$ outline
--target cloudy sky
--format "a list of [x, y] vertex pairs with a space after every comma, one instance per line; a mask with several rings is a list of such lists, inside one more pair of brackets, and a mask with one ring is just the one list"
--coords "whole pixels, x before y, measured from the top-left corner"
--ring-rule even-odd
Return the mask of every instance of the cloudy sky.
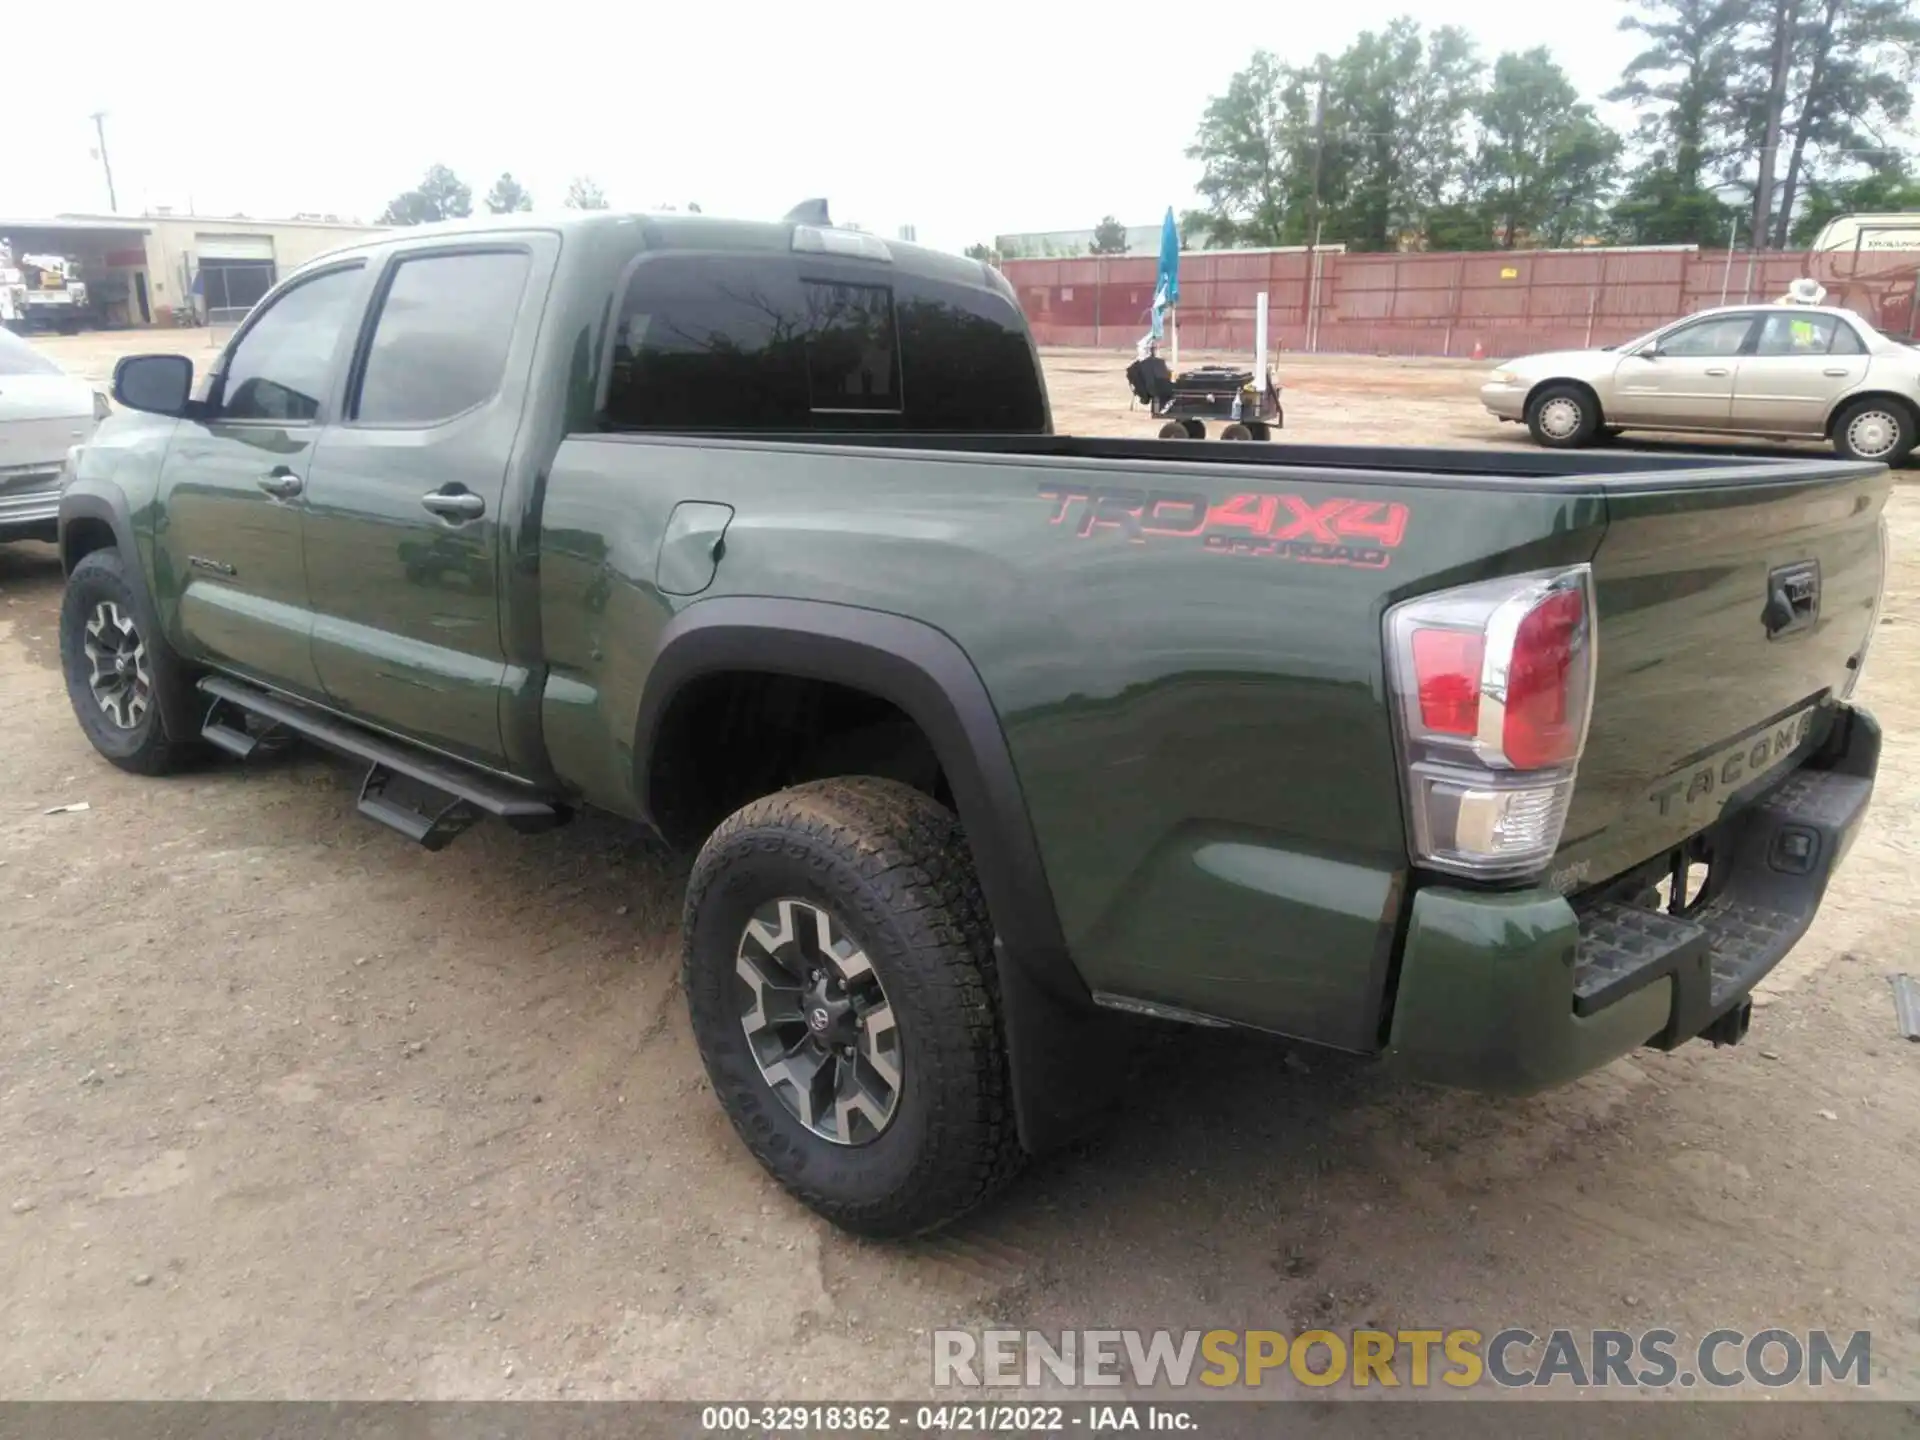
[[774, 217], [805, 196], [827, 195], [835, 216], [884, 233], [912, 221], [923, 242], [955, 248], [999, 232], [1089, 227], [1108, 211], [1135, 225], [1191, 203], [1197, 167], [1183, 155], [1203, 106], [1256, 44], [1301, 63], [1401, 14], [1468, 27], [1486, 54], [1547, 44], [1582, 89], [1595, 96], [1615, 81], [1634, 44], [1615, 29], [1624, 0], [1571, 4], [1482, 0], [1345, 0], [1341, 3], [1143, 5], [1033, 0], [972, 4], [633, 3], [557, 0], [506, 7], [350, 0], [180, 10], [111, 0], [85, 8], [86, 24], [39, 28], [44, 39], [79, 33], [84, 63], [12, 66], [0, 91], [0, 217], [106, 209], [89, 113], [103, 108], [120, 207], [276, 217], [307, 210], [371, 219], [434, 160], [451, 165], [480, 197], [500, 170], [511, 170], [542, 203], [558, 203], [571, 175], [591, 174], [620, 208], [699, 202], [708, 212]]

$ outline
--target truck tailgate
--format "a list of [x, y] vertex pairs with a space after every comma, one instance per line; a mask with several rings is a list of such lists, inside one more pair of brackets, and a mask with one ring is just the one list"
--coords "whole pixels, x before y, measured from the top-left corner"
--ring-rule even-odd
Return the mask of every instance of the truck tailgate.
[[1871, 637], [1883, 576], [1881, 513], [1893, 481], [1882, 467], [1838, 463], [1793, 468], [1792, 479], [1708, 477], [1703, 471], [1662, 476], [1608, 495], [1608, 528], [1593, 561], [1599, 617], [1598, 669], [1592, 722], [1553, 879], [1562, 891], [1583, 889], [1666, 851], [1713, 822], [1727, 805], [1776, 778], [1822, 739], [1833, 700], [1845, 691]]

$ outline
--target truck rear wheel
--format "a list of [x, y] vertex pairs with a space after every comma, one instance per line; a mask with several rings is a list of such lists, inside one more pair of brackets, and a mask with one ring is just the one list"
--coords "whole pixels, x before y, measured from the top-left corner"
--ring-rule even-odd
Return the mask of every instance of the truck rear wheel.
[[754, 801], [724, 821], [706, 842], [692, 870], [683, 923], [683, 978], [696, 1039], [711, 1082], [734, 1127], [767, 1171], [802, 1202], [845, 1230], [874, 1237], [898, 1237], [937, 1228], [982, 1204], [1015, 1174], [1022, 1159], [1013, 1120], [990, 925], [958, 818], [930, 798], [896, 781], [853, 777], [812, 782]]

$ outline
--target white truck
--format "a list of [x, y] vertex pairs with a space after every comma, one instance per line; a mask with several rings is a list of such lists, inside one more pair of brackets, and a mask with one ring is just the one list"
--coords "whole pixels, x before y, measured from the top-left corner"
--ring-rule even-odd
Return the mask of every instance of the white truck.
[[78, 329], [88, 312], [87, 284], [77, 278], [78, 264], [69, 257], [50, 254], [21, 254], [16, 259], [4, 242], [0, 242], [0, 323], [18, 332], [47, 327], [69, 333]]

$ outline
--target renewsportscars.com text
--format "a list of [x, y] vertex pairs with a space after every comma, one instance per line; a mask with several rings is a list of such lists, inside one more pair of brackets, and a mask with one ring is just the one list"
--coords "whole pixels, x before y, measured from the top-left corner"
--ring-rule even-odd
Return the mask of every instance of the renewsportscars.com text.
[[1395, 1388], [1550, 1387], [1695, 1388], [1869, 1386], [1872, 1374], [1870, 1333], [1771, 1328], [1750, 1332], [1722, 1328], [1688, 1341], [1672, 1330], [1553, 1329], [1540, 1333], [1511, 1326], [1489, 1333], [1471, 1329], [1313, 1330], [1292, 1334], [1263, 1330], [983, 1330], [935, 1330], [931, 1341], [934, 1386], [1087, 1387], [1254, 1389], [1295, 1383], [1311, 1387]]

